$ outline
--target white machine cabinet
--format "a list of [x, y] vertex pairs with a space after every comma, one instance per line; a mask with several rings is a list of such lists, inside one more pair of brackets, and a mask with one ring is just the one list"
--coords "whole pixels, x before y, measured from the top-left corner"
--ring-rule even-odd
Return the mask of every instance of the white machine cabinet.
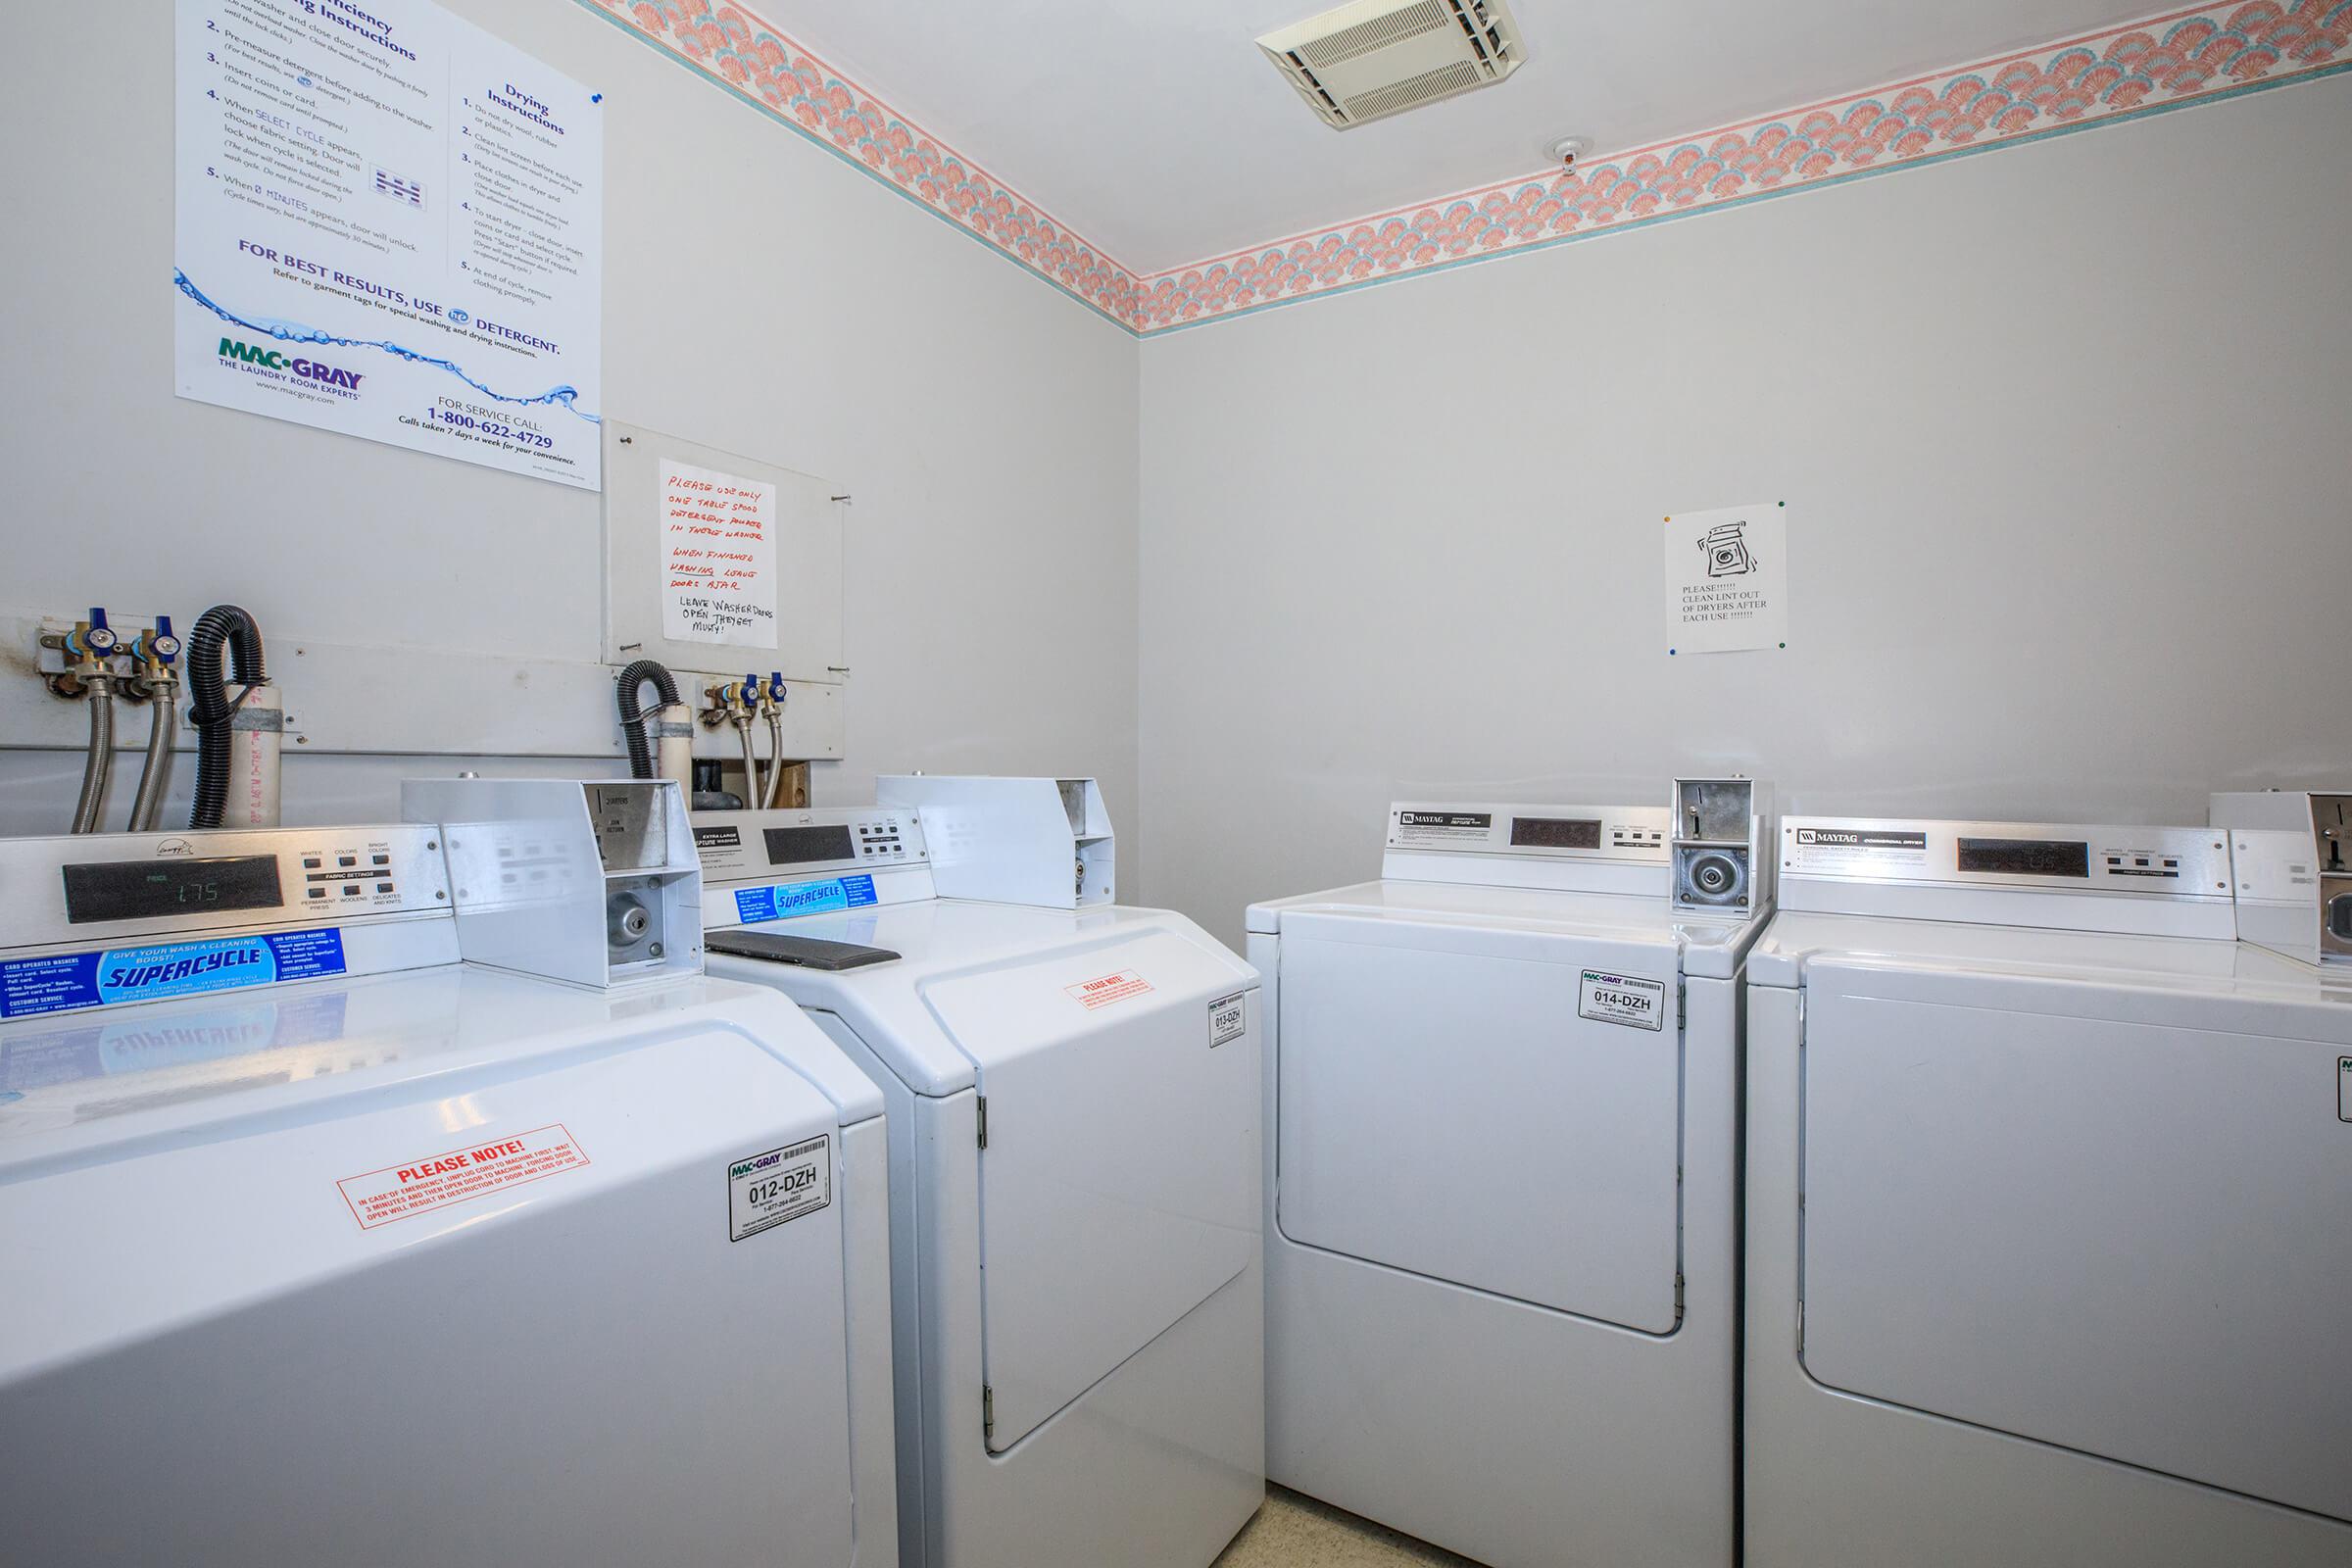
[[2233, 941], [2227, 835], [2213, 830], [1795, 819], [1784, 824], [1780, 916], [1750, 961], [1747, 1541], [1751, 1564], [1857, 1562], [2338, 1565], [2352, 1559], [2352, 1381], [2335, 1351], [2352, 1298], [2352, 1127], [2337, 1117], [2339, 1062], [2352, 1051], [2352, 994], [2311, 966]]
[[[1088, 1568], [1205, 1568], [1262, 1501], [1264, 1426], [1257, 986], [1250, 968], [1181, 915], [1106, 905], [1073, 907], [1072, 825], [1050, 780], [994, 829], [986, 810], [939, 825], [933, 805], [696, 814], [707, 877], [705, 944], [713, 972], [773, 988], [799, 1004], [880, 1086], [890, 1116], [903, 1557], [939, 1568], [1083, 1563]], [[1011, 894], [1036, 870], [1055, 906], [939, 897], [931, 857], [942, 833], [955, 834], [963, 864], [995, 866]], [[1039, 805], [1052, 833], [1029, 834]]]
[[802, 1015], [770, 993], [691, 976], [612, 992], [463, 961], [437, 824], [15, 841], [0, 846], [0, 886], [13, 912], [0, 956], [0, 1250], [9, 1260], [0, 1327], [0, 1557], [28, 1564], [803, 1563], [864, 1568], [896, 1561], [887, 1322], [886, 1140], [880, 1095]]
[[[1732, 1568], [1736, 1554], [1738, 976], [1762, 921], [1740, 908], [1675, 909], [1676, 820], [1667, 807], [1556, 807], [1399, 803], [1390, 809], [1381, 880], [1252, 906], [1250, 956], [1267, 979], [1268, 1477], [1498, 1568]], [[1770, 887], [1740, 868], [1739, 894]]]

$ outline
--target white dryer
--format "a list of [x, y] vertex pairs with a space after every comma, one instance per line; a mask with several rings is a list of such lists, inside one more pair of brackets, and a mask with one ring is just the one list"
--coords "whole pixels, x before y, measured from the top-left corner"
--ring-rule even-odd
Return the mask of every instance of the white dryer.
[[1266, 985], [1268, 1472], [1271, 1479], [1492, 1565], [1726, 1568], [1736, 1560], [1738, 1030], [1740, 967], [1761, 918], [1676, 911], [1672, 903], [1673, 814], [1664, 807], [1398, 806], [1391, 808], [1382, 880], [1252, 906], [1249, 952]]
[[[1073, 836], [1061, 828], [1047, 882], [1067, 906], [1042, 907], [937, 897], [922, 812], [907, 805], [696, 815], [708, 885], [704, 913], [711, 972], [771, 987], [794, 1000], [880, 1084], [889, 1110], [903, 1559], [931, 1568], [1204, 1568], [1263, 1500], [1262, 1322], [1256, 976], [1237, 957], [1179, 914], [1087, 902], [1111, 890], [1073, 876]], [[977, 816], [960, 823], [959, 864], [972, 869], [988, 828]]]
[[[408, 825], [12, 840], [0, 849], [0, 1502], [11, 1562], [76, 1563], [800, 1562], [867, 1568], [897, 1561], [887, 1311], [886, 1137], [880, 1095], [844, 1055], [772, 993], [693, 976], [590, 988], [464, 961], [441, 827]], [[579, 785], [564, 821], [528, 826], [510, 842], [516, 885], [540, 894], [568, 879], [600, 910], [606, 895]], [[628, 872], [693, 880], [691, 855]], [[589, 794], [672, 791], [671, 785], [595, 786]]]
[[2352, 1560], [2352, 1370], [2343, 1353], [2352, 1289], [2352, 1108], [2339, 1087], [2352, 1053], [2352, 990], [2315, 965], [2233, 941], [2230, 851], [2219, 830], [1790, 817], [1782, 823], [1780, 912], [1749, 961], [1744, 1530], [1750, 1568], [1884, 1562], [1938, 1568], [2346, 1567]]

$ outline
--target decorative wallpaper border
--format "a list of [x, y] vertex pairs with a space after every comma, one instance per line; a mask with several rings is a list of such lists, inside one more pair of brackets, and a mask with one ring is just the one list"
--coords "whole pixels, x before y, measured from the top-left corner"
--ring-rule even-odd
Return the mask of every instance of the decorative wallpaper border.
[[1355, 287], [2172, 109], [2352, 68], [2352, 0], [2255, 0], [2192, 8], [1586, 163], [1581, 169], [1525, 175], [1141, 277], [748, 11], [720, 0], [578, 0], [617, 21], [1136, 333], [1149, 335]]
[[1147, 276], [1134, 324], [1148, 333], [1386, 278], [1896, 168], [2170, 108], [2256, 85], [2272, 85], [2343, 63], [2352, 43], [2352, 0], [2255, 1], [2201, 7], [1591, 162], [1577, 171], [1522, 177]]
[[720, 0], [577, 0], [634, 31], [792, 127], [1129, 329], [1135, 330], [1138, 278], [1018, 193], [753, 13]]

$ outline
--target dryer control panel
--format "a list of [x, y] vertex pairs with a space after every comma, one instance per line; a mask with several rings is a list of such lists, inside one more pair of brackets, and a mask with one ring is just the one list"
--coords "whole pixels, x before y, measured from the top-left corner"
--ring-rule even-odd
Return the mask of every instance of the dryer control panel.
[[448, 884], [437, 832], [429, 827], [387, 825], [45, 837], [0, 840], [0, 950], [140, 937], [218, 933], [294, 924], [342, 924], [357, 918], [449, 913]]
[[1791, 817], [1782, 824], [1781, 868], [1784, 877], [1960, 887], [2174, 897], [2227, 902], [2230, 895], [2227, 835], [2200, 828], [2037, 824], [2009, 822]]
[[2208, 828], [2024, 823], [2010, 821], [1784, 817], [1779, 832], [1780, 909], [2126, 934], [2229, 939], [2235, 933], [2228, 834]]
[[1396, 804], [1390, 808], [1386, 846], [1389, 851], [1421, 851], [1448, 855], [1488, 855], [1665, 864], [1672, 836], [1669, 808], [1624, 807]]
[[1652, 896], [1669, 894], [1673, 826], [1668, 807], [1401, 803], [1390, 807], [1382, 870], [1383, 879]]
[[928, 858], [919, 816], [913, 808], [873, 807], [701, 811], [693, 813], [693, 836], [706, 880], [712, 883], [861, 872], [924, 863]]

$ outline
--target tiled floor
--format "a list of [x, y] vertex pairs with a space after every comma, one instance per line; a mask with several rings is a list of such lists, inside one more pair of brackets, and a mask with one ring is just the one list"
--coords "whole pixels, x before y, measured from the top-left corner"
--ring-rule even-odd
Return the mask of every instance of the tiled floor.
[[1282, 1488], [1269, 1486], [1266, 1504], [1217, 1560], [1213, 1568], [1478, 1568], [1465, 1559]]

